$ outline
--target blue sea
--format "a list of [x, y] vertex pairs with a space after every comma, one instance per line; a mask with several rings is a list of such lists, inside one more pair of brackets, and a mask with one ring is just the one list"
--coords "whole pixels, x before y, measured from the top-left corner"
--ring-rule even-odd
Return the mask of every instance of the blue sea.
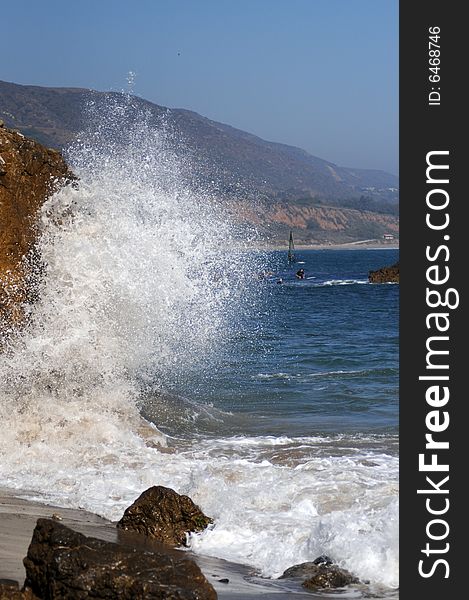
[[[396, 597], [398, 582], [398, 284], [368, 284], [367, 272], [396, 262], [398, 250], [297, 250], [295, 264], [287, 265], [287, 251], [261, 252], [262, 238], [251, 232], [247, 238], [214, 190], [193, 189], [190, 164], [175, 158], [166, 134], [135, 115], [128, 99], [111, 98], [107, 113], [89, 111], [90, 128], [66, 154], [80, 184], [63, 188], [47, 201], [39, 216], [38, 251], [43, 261], [37, 301], [29, 307], [28, 325], [8, 339], [0, 363], [0, 484], [21, 496], [64, 507], [83, 508], [115, 521], [148, 486], [163, 485], [190, 496], [213, 521], [213, 526], [187, 540], [192, 552], [247, 565], [260, 581], [271, 582], [291, 566], [326, 554], [364, 583], [346, 592], [350, 597]], [[295, 278], [299, 267], [305, 270], [305, 280]]]
[[[398, 310], [399, 285], [370, 285], [367, 272], [398, 261], [398, 250], [335, 250], [308, 250], [295, 253], [298, 261], [289, 267], [284, 252], [271, 252], [266, 256], [267, 274], [264, 282], [266, 299], [262, 309], [246, 320], [240, 335], [246, 338], [237, 341], [236, 352], [212, 377], [210, 392], [215, 407], [247, 416], [241, 432], [256, 435], [317, 435], [339, 433], [397, 434], [398, 418]], [[306, 278], [300, 281], [295, 274], [302, 267]]]

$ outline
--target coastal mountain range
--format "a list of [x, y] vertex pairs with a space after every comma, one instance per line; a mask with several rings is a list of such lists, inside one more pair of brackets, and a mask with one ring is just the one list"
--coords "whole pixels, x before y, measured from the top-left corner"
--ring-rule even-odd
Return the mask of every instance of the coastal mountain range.
[[[183, 142], [175, 145], [175, 151], [190, 155], [200, 185], [215, 184], [218, 195], [225, 200], [237, 219], [260, 230], [266, 240], [280, 242], [288, 237], [288, 230], [293, 229], [298, 243], [342, 243], [370, 239], [383, 241], [384, 237], [397, 239], [398, 235], [398, 177], [383, 171], [342, 167], [312, 155], [300, 148], [264, 140], [254, 135], [209, 119], [189, 110], [163, 107], [134, 95], [132, 104], [138, 112], [145, 111], [155, 123], [166, 122], [175, 137]], [[0, 81], [0, 117], [7, 127], [13, 128], [53, 149], [64, 150], [84, 127], [84, 107], [91, 102], [98, 106], [117, 96], [118, 92], [101, 92], [80, 88], [56, 88], [22, 85]]]

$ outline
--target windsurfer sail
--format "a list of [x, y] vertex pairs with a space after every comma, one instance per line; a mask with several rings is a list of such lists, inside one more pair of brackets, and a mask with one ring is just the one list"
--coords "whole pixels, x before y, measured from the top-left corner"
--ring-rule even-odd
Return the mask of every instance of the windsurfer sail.
[[297, 261], [294, 253], [295, 249], [293, 239], [292, 231], [290, 231], [289, 243], [288, 258], [288, 263], [291, 264]]

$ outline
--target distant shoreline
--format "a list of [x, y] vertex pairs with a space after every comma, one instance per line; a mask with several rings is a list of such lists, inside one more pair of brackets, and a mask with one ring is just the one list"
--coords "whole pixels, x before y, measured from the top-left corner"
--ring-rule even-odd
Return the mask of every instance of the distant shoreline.
[[[358, 242], [353, 242], [338, 244], [295, 244], [295, 248], [297, 251], [308, 250], [358, 250], [362, 249], [373, 250], [399, 250], [399, 245], [397, 242], [393, 244], [381, 244], [375, 241], [356, 241]], [[277, 244], [267, 244], [254, 247], [251, 249], [262, 251], [277, 251], [288, 250], [288, 245], [287, 243], [283, 245]]]

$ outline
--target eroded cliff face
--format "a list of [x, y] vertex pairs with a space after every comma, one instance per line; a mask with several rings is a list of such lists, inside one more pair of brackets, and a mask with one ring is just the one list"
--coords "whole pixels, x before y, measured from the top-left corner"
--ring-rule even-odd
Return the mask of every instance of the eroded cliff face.
[[7, 129], [0, 120], [0, 340], [11, 328], [21, 324], [25, 317], [25, 305], [31, 298], [31, 260], [37, 235], [36, 225], [38, 212], [45, 200], [65, 182], [71, 181], [74, 177], [59, 152], [49, 149], [13, 130]]
[[397, 216], [356, 209], [327, 206], [302, 205], [292, 202], [287, 205], [279, 203], [267, 203], [259, 205], [246, 201], [234, 201], [227, 204], [227, 209], [232, 215], [235, 220], [247, 225], [255, 225], [258, 230], [269, 238], [269, 234], [276, 240], [288, 239], [289, 230], [294, 230], [296, 243], [343, 243], [372, 238], [381, 241], [384, 233], [392, 233], [397, 239], [399, 234], [399, 220]]
[[352, 209], [333, 207], [305, 207], [293, 205], [288, 209], [278, 204], [272, 206], [271, 211], [270, 218], [272, 222], [281, 223], [285, 224], [290, 228], [305, 229], [309, 228], [315, 231], [334, 232], [352, 230], [357, 222], [364, 228], [368, 225], [384, 226], [385, 230], [394, 233], [398, 234], [398, 225], [397, 218], [390, 215], [369, 212]]

